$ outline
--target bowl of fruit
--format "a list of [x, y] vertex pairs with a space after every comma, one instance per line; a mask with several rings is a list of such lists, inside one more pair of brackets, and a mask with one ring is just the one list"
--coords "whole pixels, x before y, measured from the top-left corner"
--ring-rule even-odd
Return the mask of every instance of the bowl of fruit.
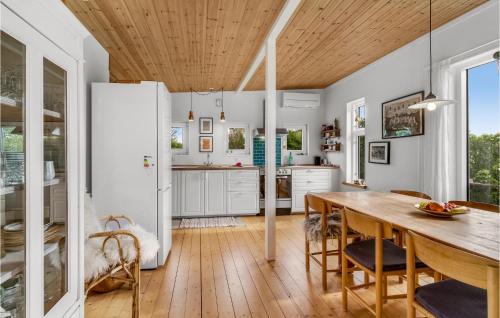
[[441, 203], [433, 201], [426, 202], [421, 202], [415, 205], [416, 208], [421, 211], [436, 217], [449, 218], [455, 215], [467, 213], [468, 208], [464, 206], [460, 206], [450, 202], [446, 203]]

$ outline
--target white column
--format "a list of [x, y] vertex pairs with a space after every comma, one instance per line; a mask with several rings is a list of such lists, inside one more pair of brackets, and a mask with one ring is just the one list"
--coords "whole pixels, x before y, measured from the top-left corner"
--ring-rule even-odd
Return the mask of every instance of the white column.
[[265, 71], [266, 101], [266, 120], [265, 127], [266, 149], [266, 165], [265, 170], [266, 174], [265, 195], [265, 256], [267, 260], [274, 260], [276, 253], [275, 223], [276, 211], [276, 120], [276, 37], [270, 36], [266, 41], [266, 67]]

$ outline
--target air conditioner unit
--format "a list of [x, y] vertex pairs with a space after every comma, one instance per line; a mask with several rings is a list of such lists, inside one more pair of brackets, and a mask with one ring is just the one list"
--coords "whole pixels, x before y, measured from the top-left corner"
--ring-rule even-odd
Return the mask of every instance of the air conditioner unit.
[[320, 94], [308, 93], [299, 93], [283, 92], [283, 100], [282, 107], [289, 108], [318, 108], [320, 105]]

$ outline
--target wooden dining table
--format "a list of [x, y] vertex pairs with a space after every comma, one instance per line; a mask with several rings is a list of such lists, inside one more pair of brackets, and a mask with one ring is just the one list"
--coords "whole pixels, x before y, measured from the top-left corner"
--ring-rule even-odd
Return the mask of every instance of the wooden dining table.
[[472, 209], [466, 214], [455, 215], [450, 218], [443, 218], [433, 217], [417, 209], [414, 205], [425, 200], [400, 194], [369, 191], [360, 192], [337, 192], [315, 193], [309, 193], [336, 207], [341, 208], [345, 207], [355, 211], [375, 218], [383, 222], [389, 223], [395, 228], [405, 231], [409, 230], [456, 248], [488, 259], [498, 264], [500, 260], [500, 214], [476, 209]]

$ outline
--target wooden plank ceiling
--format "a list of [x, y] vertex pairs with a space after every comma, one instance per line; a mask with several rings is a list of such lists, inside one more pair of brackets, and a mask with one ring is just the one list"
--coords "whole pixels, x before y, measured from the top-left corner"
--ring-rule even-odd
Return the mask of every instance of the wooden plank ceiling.
[[90, 0], [63, 0], [68, 7], [97, 39], [110, 54], [110, 76], [112, 81], [156, 80], [165, 82], [171, 92], [188, 91], [192, 88], [199, 91], [215, 88], [235, 89], [253, 60], [285, 1], [281, 0]]
[[[172, 92], [187, 91], [191, 88], [198, 90], [223, 87], [227, 90], [236, 89], [264, 40], [285, 1], [278, 0], [65, 0], [66, 4], [105, 48], [110, 52], [110, 65], [111, 79], [115, 81], [142, 80], [163, 80]], [[323, 88], [339, 80], [423, 35], [428, 32], [428, 0], [302, 0], [302, 3], [278, 39], [277, 48], [277, 84], [279, 89], [306, 88]], [[488, 0], [433, 0], [433, 29], [438, 27], [482, 4]], [[262, 64], [245, 90], [264, 90], [264, 68]]]

